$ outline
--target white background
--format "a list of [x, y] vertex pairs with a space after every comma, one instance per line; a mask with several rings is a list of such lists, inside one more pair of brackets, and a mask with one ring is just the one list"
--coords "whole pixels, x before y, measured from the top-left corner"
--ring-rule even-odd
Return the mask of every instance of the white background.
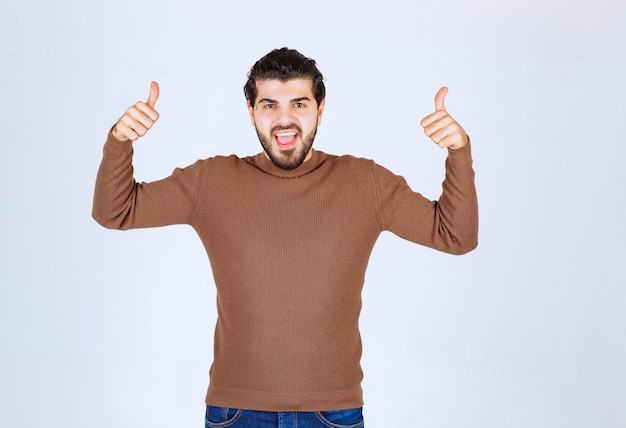
[[3, 0], [0, 7], [0, 424], [4, 427], [202, 427], [215, 318], [214, 287], [205, 252], [191, 227], [179, 227], [123, 232], [105, 231], [90, 218], [93, 185], [107, 131], [130, 104], [147, 98], [151, 79], [161, 83], [160, 122], [136, 147], [136, 177], [145, 181], [162, 178], [178, 167], [215, 154], [254, 154], [261, 149], [247, 116], [242, 89], [249, 66], [271, 49], [288, 45], [315, 59], [327, 79], [327, 109], [315, 145], [326, 152], [370, 157], [408, 180], [412, 187], [429, 197], [438, 198], [445, 154], [424, 136], [418, 121], [433, 110], [433, 96], [443, 84], [451, 88], [445, 105], [472, 137], [481, 214], [479, 248], [465, 257], [450, 256], [410, 244], [388, 233], [381, 236], [372, 256], [365, 287], [362, 319], [367, 427], [569, 427], [617, 428], [626, 426], [626, 181], [624, 128], [626, 89], [626, 5], [617, 0], [531, 0], [508, 2], [492, 0], [263, 2], [259, 1]]

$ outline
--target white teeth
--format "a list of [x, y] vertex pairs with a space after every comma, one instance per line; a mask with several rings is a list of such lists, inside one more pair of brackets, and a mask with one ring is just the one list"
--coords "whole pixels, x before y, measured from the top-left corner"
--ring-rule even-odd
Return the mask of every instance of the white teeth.
[[284, 133], [277, 133], [276, 136], [279, 137], [295, 136], [297, 134], [294, 132], [286, 132]]

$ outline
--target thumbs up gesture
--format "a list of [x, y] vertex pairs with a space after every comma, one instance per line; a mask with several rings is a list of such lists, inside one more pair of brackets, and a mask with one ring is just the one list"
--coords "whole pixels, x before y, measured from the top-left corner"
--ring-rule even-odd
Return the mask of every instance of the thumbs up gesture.
[[425, 134], [436, 144], [443, 148], [457, 149], [463, 147], [469, 140], [467, 135], [463, 129], [448, 113], [445, 107], [444, 101], [449, 89], [443, 86], [437, 93], [435, 97], [435, 112], [426, 117], [421, 121], [421, 125], [424, 129]]
[[159, 87], [157, 82], [151, 82], [150, 93], [147, 102], [138, 102], [129, 108], [113, 127], [112, 133], [115, 138], [121, 141], [125, 141], [129, 140], [134, 141], [145, 135], [158, 119], [160, 114], [154, 109], [159, 96]]

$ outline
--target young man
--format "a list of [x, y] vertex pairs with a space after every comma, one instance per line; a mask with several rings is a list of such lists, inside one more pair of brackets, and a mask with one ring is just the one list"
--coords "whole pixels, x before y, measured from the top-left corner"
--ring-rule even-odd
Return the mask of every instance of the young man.
[[361, 344], [358, 325], [364, 276], [370, 253], [380, 233], [387, 230], [411, 241], [453, 254], [464, 254], [477, 246], [478, 212], [469, 140], [463, 129], [448, 115], [443, 102], [448, 89], [442, 88], [435, 97], [436, 111], [421, 122], [426, 134], [438, 145], [449, 150], [443, 191], [438, 201], [431, 201], [412, 191], [403, 179], [371, 161], [350, 156], [333, 156], [311, 148], [323, 115], [325, 99], [324, 80], [314, 61], [293, 50], [284, 48], [270, 52], [253, 66], [244, 89], [250, 116], [264, 151], [246, 158], [216, 156], [175, 171], [169, 178], [151, 183], [137, 183], [132, 176], [132, 142], [145, 134], [159, 117], [155, 107], [160, 92], [157, 83], [152, 83], [148, 100], [131, 106], [110, 131], [96, 182], [93, 217], [107, 228], [126, 229], [187, 223], [195, 228], [207, 251], [217, 289], [218, 317], [215, 334], [215, 352], [206, 399], [206, 427], [362, 427]]

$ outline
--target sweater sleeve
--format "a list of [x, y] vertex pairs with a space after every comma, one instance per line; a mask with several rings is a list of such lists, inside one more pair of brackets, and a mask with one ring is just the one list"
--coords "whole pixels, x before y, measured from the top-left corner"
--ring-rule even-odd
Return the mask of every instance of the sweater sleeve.
[[99, 224], [110, 229], [125, 229], [153, 227], [177, 224], [190, 224], [198, 191], [198, 184], [204, 168], [202, 161], [183, 169], [178, 168], [168, 177], [162, 180], [149, 183], [139, 183], [134, 180], [132, 160], [133, 150], [131, 141], [119, 141], [109, 133], [103, 152], [103, 156], [96, 179], [92, 216]]
[[404, 179], [377, 165], [373, 169], [379, 206], [380, 220], [384, 229], [410, 241], [452, 254], [464, 254], [476, 248], [478, 239], [478, 210], [470, 143], [457, 150], [448, 150], [445, 179], [442, 184], [442, 193], [438, 200], [432, 201], [411, 190]]

